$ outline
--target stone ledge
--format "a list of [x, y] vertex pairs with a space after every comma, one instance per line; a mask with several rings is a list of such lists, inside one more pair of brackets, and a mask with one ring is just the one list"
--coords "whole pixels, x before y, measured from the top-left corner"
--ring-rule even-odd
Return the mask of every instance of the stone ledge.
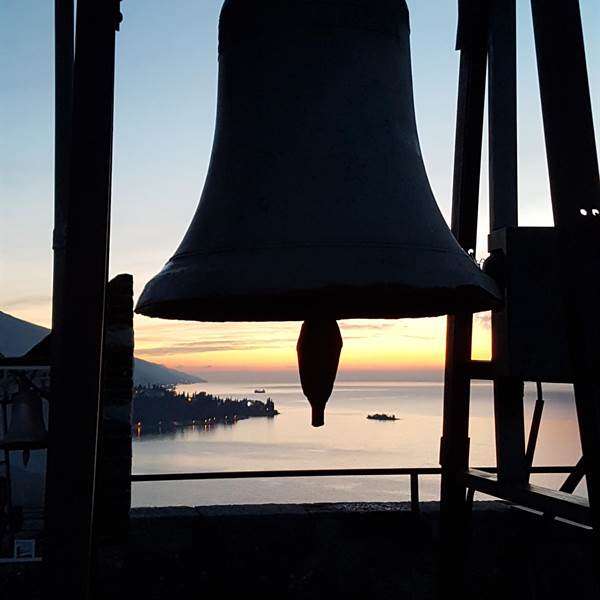
[[[204, 517], [228, 517], [251, 516], [300, 515], [333, 514], [411, 513], [411, 502], [357, 502], [355, 503], [315, 503], [281, 504], [273, 503], [194, 506], [144, 507], [133, 508], [130, 513], [132, 521], [143, 519], [189, 518]], [[473, 503], [473, 511], [477, 513], [481, 511], [505, 512], [510, 511], [512, 507], [503, 501], [478, 501]], [[420, 514], [436, 516], [439, 512], [439, 502], [420, 502]]]
[[[143, 598], [147, 600], [192, 597], [252, 597], [300, 600], [331, 600], [335, 598], [410, 598], [414, 600], [436, 600], [438, 502], [421, 503], [419, 517], [410, 511], [410, 502], [391, 503], [344, 503], [232, 505], [186, 507], [140, 508], [131, 511], [129, 534], [123, 542], [99, 548], [95, 600]], [[471, 544], [466, 562], [469, 591], [464, 597], [480, 600], [530, 600], [558, 598], [591, 598], [598, 597], [590, 539], [582, 530], [559, 523], [551, 523], [499, 501], [473, 503]], [[0, 586], [3, 596], [36, 600], [46, 598], [39, 564], [0, 570]]]

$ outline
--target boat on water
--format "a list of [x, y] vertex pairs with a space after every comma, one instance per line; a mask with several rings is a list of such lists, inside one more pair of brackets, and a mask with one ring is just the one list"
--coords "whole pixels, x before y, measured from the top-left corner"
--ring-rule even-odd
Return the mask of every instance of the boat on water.
[[263, 388], [258, 388], [260, 389], [256, 389], [255, 388], [254, 393], [265, 393], [265, 389]]
[[375, 420], [388, 421], [394, 421], [399, 419], [394, 415], [389, 415], [382, 413], [375, 413], [377, 414], [369, 415], [368, 414], [367, 419]]

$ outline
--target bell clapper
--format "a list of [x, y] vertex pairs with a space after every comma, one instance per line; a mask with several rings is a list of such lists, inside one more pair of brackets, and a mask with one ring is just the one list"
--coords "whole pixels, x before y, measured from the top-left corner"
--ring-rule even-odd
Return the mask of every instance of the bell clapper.
[[302, 324], [297, 346], [297, 350], [299, 371], [303, 392], [311, 405], [312, 409], [311, 423], [314, 428], [324, 425], [324, 414], [325, 406], [331, 394], [336, 375], [343, 342], [339, 328], [335, 319], [309, 319]]

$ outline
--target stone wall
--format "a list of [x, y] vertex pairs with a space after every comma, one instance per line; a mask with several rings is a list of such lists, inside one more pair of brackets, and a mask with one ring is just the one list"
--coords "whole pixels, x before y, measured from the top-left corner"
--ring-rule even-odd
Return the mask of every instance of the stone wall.
[[[195, 597], [309, 600], [391, 599], [436, 600], [444, 598], [445, 581], [437, 581], [439, 526], [439, 503], [421, 503], [419, 515], [410, 511], [410, 503], [374, 503], [214, 506], [135, 509], [131, 512], [130, 534], [118, 569], [105, 560], [103, 578], [98, 587], [99, 597], [114, 599], [119, 593], [148, 600]], [[466, 589], [462, 600], [518, 600], [599, 598], [597, 573], [589, 531], [510, 507], [502, 502], [475, 502], [471, 518], [470, 546], [465, 557]]]
[[[208, 506], [132, 510], [128, 536], [117, 545], [100, 547], [93, 597], [98, 600], [188, 598], [251, 598], [285, 600], [377, 600], [382, 599], [439, 600], [448, 598], [443, 581], [437, 581], [439, 526], [439, 503], [422, 503], [419, 515], [411, 512], [409, 503]], [[472, 515], [470, 547], [465, 558], [466, 589], [460, 600], [534, 600], [599, 598], [597, 566], [593, 558], [592, 541], [589, 531], [506, 506], [503, 502], [475, 502]], [[40, 600], [47, 598], [40, 563], [0, 566], [1, 597]]]
[[131, 275], [123, 274], [117, 276], [108, 283], [106, 294], [105, 329], [102, 381], [102, 396], [103, 412], [99, 438], [96, 489], [96, 504], [95, 508], [96, 530], [99, 541], [116, 541], [125, 537], [128, 530], [131, 499], [131, 469], [132, 459], [131, 436], [131, 412], [132, 408], [134, 335], [133, 326], [133, 280]]

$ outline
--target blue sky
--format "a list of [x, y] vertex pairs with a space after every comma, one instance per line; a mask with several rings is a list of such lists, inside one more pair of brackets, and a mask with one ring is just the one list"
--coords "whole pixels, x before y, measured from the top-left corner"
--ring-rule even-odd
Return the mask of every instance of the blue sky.
[[[174, 252], [192, 217], [202, 188], [210, 152], [214, 124], [217, 65], [217, 22], [222, 0], [126, 0], [121, 4], [125, 19], [117, 36], [117, 53], [111, 257], [110, 273], [133, 272], [137, 292]], [[0, 4], [0, 195], [3, 204], [0, 225], [0, 309], [44, 325], [49, 325], [52, 266], [51, 239], [53, 207], [53, 2], [49, 0], [3, 0]], [[450, 208], [458, 62], [454, 46], [457, 11], [455, 0], [409, 0], [414, 88], [419, 135], [429, 178], [441, 210], [448, 219]], [[521, 224], [551, 225], [551, 217], [529, 2], [518, 0], [519, 172], [520, 214]], [[596, 129], [600, 118], [600, 1], [580, 0]], [[479, 254], [484, 254], [487, 229], [487, 156], [484, 152]], [[157, 326], [142, 318], [135, 321], [140, 340], [158, 340]], [[216, 325], [196, 326], [195, 332], [214, 341], [225, 335]], [[226, 338], [250, 336], [246, 325], [227, 330]], [[172, 323], [163, 342], [168, 345], [181, 334]]]

